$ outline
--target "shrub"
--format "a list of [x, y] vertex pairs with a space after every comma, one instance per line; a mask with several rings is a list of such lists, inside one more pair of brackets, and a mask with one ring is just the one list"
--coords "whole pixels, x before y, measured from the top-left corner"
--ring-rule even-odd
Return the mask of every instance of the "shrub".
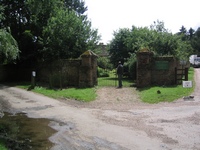
[[101, 69], [103, 68], [98, 67], [97, 76], [100, 77], [109, 77], [109, 71], [105, 69]]
[[112, 69], [113, 66], [112, 65], [107, 57], [99, 57], [97, 61], [99, 67], [101, 68], [108, 69]]

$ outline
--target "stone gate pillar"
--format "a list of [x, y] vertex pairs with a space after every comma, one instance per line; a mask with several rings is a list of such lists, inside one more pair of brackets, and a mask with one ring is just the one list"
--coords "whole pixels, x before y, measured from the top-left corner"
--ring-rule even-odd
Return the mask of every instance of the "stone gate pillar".
[[152, 67], [151, 68], [152, 64], [152, 61], [153, 53], [151, 52], [147, 49], [144, 49], [140, 50], [137, 54], [137, 83], [136, 81], [137, 87], [145, 87], [151, 85]]
[[81, 64], [79, 72], [79, 87], [92, 87], [96, 85], [97, 85], [97, 55], [91, 51], [89, 50], [85, 52], [81, 55]]

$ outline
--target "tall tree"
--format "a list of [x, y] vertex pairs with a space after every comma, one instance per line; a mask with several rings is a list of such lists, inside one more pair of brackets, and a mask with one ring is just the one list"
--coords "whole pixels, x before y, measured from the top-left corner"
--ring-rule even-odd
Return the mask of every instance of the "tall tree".
[[[3, 11], [5, 19], [3, 20], [1, 20], [0, 25], [1, 28], [5, 28], [9, 27], [11, 31], [10, 33], [11, 33], [14, 38], [17, 42], [20, 50], [21, 51], [20, 55], [20, 59], [22, 60], [26, 59], [27, 60], [31, 60], [30, 56], [34, 56], [32, 55], [31, 55], [34, 51], [33, 41], [33, 37], [27, 36], [26, 33], [27, 30], [30, 30], [30, 22], [31, 24], [30, 15], [30, 11], [27, 6], [26, 4], [26, 0], [0, 0], [1, 2], [1, 6], [5, 7]], [[29, 38], [29, 40], [26, 39]]]
[[112, 41], [111, 40], [110, 48], [111, 62], [115, 62], [123, 58], [124, 61], [130, 60], [130, 57], [134, 59], [135, 55], [139, 49], [144, 48], [148, 48], [152, 51], [157, 55], [159, 56], [164, 55], [172, 55], [180, 59], [184, 59], [188, 58], [191, 53], [193, 52], [193, 48], [191, 46], [189, 41], [187, 40], [183, 40], [183, 37], [185, 37], [185, 34], [175, 34], [175, 35], [171, 33], [166, 29], [164, 28], [164, 24], [163, 22], [159, 22], [155, 23], [154, 21], [154, 25], [151, 25], [150, 28], [145, 27], [143, 28], [138, 28], [133, 26], [131, 30], [129, 29], [121, 29], [114, 33], [114, 37]]
[[82, 18], [78, 17], [74, 11], [68, 12], [67, 10], [61, 9], [56, 11], [57, 12], [55, 16], [50, 18], [46, 27], [45, 26], [44, 35], [44, 39], [45, 47], [43, 51], [43, 55], [45, 56], [45, 59], [64, 59], [73, 57], [74, 58], [78, 57], [81, 53], [87, 49], [90, 42], [94, 44], [96, 42], [97, 42], [98, 38], [96, 30], [91, 30], [91, 25], [89, 21], [85, 21], [83, 22]]
[[78, 15], [82, 15], [87, 11], [87, 7], [85, 6], [85, 2], [82, 0], [64, 0], [64, 4], [65, 6], [69, 11], [74, 10]]
[[[0, 0], [0, 5], [5, 7], [3, 14], [5, 14], [5, 20], [0, 22], [0, 28], [6, 27], [10, 27], [12, 35], [18, 43], [20, 51], [21, 49], [20, 58], [30, 62], [35, 62], [39, 57], [40, 59], [45, 55], [41, 55], [40, 51], [45, 49], [43, 48], [49, 48], [47, 42], [48, 41], [46, 35], [51, 35], [52, 40], [52, 36], [58, 37], [58, 34], [56, 32], [52, 32], [56, 35], [52, 35], [51, 33], [47, 34], [47, 29], [53, 27], [52, 23], [55, 18], [58, 14], [62, 10], [66, 11], [65, 18], [73, 14], [75, 18], [79, 17], [77, 23], [85, 27], [82, 30], [79, 35], [83, 36], [82, 39], [77, 38], [78, 34], [72, 40], [65, 43], [66, 47], [72, 48], [68, 54], [72, 54], [71, 57], [73, 56], [72, 51], [77, 54], [77, 50], [73, 48], [78, 47], [83, 50], [90, 46], [94, 45], [94, 44], [98, 38], [97, 34], [97, 30], [93, 30], [91, 27], [91, 22], [88, 22], [87, 15], [83, 14], [87, 11], [87, 7], [85, 7], [85, 2], [81, 0], [22, 0]], [[72, 20], [72, 24], [68, 23], [68, 27], [65, 23], [64, 27], [68, 29], [72, 29], [77, 32], [77, 27]], [[60, 27], [55, 25], [55, 29]], [[66, 32], [62, 34], [68, 35], [68, 33]], [[68, 30], [64, 29], [63, 28], [63, 32]], [[62, 16], [66, 22], [64, 15]], [[62, 41], [64, 39], [58, 38]], [[73, 44], [79, 46], [72, 46]], [[79, 42], [77, 45], [77, 40]], [[62, 43], [61, 41], [57, 43]], [[59, 29], [62, 30], [62, 28]]]
[[18, 48], [18, 45], [16, 41], [9, 32], [8, 32], [4, 29], [0, 29], [0, 64], [2, 64], [13, 63], [19, 56], [19, 52], [20, 52]]
[[[20, 52], [18, 48], [18, 45], [16, 41], [13, 37], [10, 32], [10, 28], [1, 28], [0, 31], [0, 64], [5, 64], [10, 63], [16, 61], [16, 60], [19, 56], [19, 52]], [[4, 7], [0, 5], [0, 22], [2, 22], [5, 18], [3, 13], [4, 9]]]
[[186, 34], [187, 33], [187, 29], [183, 26], [182, 25], [180, 29], [179, 32], [180, 30], [179, 34]]
[[3, 13], [5, 18], [4, 20], [1, 20], [0, 24], [0, 28], [9, 27], [10, 27], [13, 36], [18, 42], [24, 30], [26, 30], [26, 27], [27, 25], [30, 21], [30, 13], [28, 9], [25, 4], [25, 0], [0, 0], [0, 3], [2, 7], [4, 7]]
[[153, 30], [155, 30], [157, 32], [168, 32], [168, 29], [165, 28], [165, 25], [163, 21], [157, 20], [158, 21], [154, 21], [152, 25], [150, 25], [150, 29]]
[[191, 41], [191, 44], [194, 50], [194, 54], [196, 54], [200, 55], [200, 26], [195, 32], [193, 37]]
[[129, 38], [130, 34], [131, 33], [129, 29], [125, 28], [123, 29], [119, 29], [119, 30], [114, 32], [114, 37], [111, 42], [110, 45], [109, 54], [110, 52], [111, 59], [110, 57], [112, 64], [113, 62], [113, 66], [114, 65], [118, 64], [118, 61], [120, 61], [124, 62], [125, 59], [129, 57], [129, 52], [130, 50], [127, 44], [128, 44], [127, 41], [128, 43], [127, 39]]
[[187, 29], [183, 26], [182, 25], [178, 33], [177, 34], [181, 36], [182, 36], [182, 40], [185, 41], [188, 39], [188, 35], [186, 34], [188, 34]]
[[190, 28], [188, 32], [189, 34], [189, 39], [191, 40], [194, 36], [195, 30], [191, 28]]
[[180, 36], [178, 37], [177, 38], [177, 49], [175, 51], [175, 56], [180, 60], [188, 60], [190, 55], [193, 53], [193, 49], [189, 41], [183, 41]]

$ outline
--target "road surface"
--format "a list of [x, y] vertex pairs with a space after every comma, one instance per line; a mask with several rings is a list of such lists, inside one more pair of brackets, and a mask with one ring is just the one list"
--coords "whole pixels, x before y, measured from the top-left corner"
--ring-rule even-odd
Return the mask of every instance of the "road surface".
[[[49, 138], [55, 145], [52, 150], [121, 150], [199, 150], [200, 148], [200, 69], [195, 69], [195, 80], [196, 86], [193, 99], [185, 99], [181, 98], [174, 102], [170, 103], [148, 104], [144, 104], [138, 101], [130, 105], [131, 100], [127, 104], [128, 106], [115, 104], [110, 96], [106, 98], [101, 102], [97, 101], [90, 104], [78, 102], [70, 103], [46, 97], [45, 96], [21, 89], [17, 88], [0, 85], [0, 107], [1, 111], [9, 111], [13, 113], [24, 112], [30, 117], [35, 118], [47, 118], [52, 120], [50, 126], [58, 131], [58, 132]], [[124, 94], [118, 89], [110, 89], [116, 91], [119, 96]], [[100, 89], [103, 94], [108, 93], [108, 89], [104, 90]], [[126, 88], [122, 89], [125, 93]], [[139, 97], [135, 96], [135, 100]], [[116, 101], [120, 101], [118, 97]]]

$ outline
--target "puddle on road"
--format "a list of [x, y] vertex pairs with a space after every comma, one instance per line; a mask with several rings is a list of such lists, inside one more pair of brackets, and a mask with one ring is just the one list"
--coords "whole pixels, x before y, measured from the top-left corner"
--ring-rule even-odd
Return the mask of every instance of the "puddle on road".
[[47, 139], [52, 135], [56, 132], [56, 131], [47, 125], [51, 122], [47, 119], [42, 119], [28, 118], [25, 114], [21, 113], [15, 115], [7, 113], [3, 113], [3, 115], [0, 114], [0, 141], [3, 141], [8, 149], [17, 150], [27, 150], [31, 149], [38, 150], [49, 150], [54, 145]]

